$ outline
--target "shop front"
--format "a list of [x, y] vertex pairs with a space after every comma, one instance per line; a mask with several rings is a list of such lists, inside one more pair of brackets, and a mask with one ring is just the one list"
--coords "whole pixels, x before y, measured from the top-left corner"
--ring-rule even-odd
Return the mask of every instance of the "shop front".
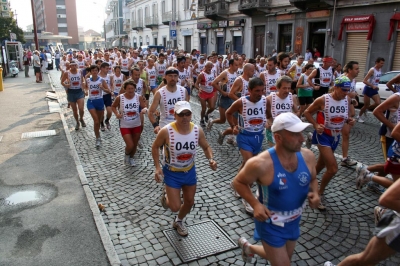
[[392, 66], [392, 70], [400, 70], [400, 13], [396, 13], [391, 17], [390, 22], [390, 28], [388, 38], [389, 42], [394, 36], [395, 40], [395, 48]]

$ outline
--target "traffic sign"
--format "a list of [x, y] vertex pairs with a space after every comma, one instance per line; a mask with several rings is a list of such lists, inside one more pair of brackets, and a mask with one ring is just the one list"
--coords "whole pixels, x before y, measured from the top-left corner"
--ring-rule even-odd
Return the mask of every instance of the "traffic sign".
[[172, 39], [176, 39], [177, 35], [177, 31], [175, 30], [170, 30], [170, 36]]
[[176, 21], [170, 21], [170, 30], [176, 30]]
[[17, 37], [15, 33], [11, 33], [10, 31], [10, 40], [16, 40], [17, 38]]

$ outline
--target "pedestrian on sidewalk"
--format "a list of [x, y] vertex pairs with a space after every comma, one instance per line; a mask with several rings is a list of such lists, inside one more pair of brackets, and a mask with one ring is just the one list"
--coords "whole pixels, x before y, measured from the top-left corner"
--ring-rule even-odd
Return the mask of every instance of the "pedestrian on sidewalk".
[[33, 61], [34, 71], [36, 78], [36, 83], [41, 83], [40, 79], [41, 71], [41, 67], [39, 53], [37, 50], [34, 53], [33, 57]]
[[[162, 193], [161, 200], [161, 204], [164, 209], [170, 208], [172, 212], [179, 212], [173, 222], [173, 228], [177, 229], [177, 233], [182, 236], [188, 236], [188, 231], [183, 220], [190, 211], [194, 203], [194, 198], [196, 190], [196, 182], [197, 184], [195, 161], [196, 150], [199, 145], [202, 148], [209, 162], [209, 166], [214, 172], [217, 168], [217, 164], [213, 157], [213, 153], [202, 128], [196, 125], [191, 122], [192, 114], [190, 103], [186, 101], [178, 101], [174, 106], [173, 112], [174, 112], [175, 121], [168, 124], [159, 131], [155, 140], [152, 146], [152, 155], [155, 166], [155, 179], [157, 183], [165, 182], [165, 187]], [[163, 167], [160, 166], [159, 159], [159, 149], [164, 146], [164, 158]], [[183, 205], [181, 202], [181, 190], [183, 194]]]
[[29, 59], [25, 50], [23, 53], [23, 62], [25, 73], [25, 77], [28, 78], [29, 76]]

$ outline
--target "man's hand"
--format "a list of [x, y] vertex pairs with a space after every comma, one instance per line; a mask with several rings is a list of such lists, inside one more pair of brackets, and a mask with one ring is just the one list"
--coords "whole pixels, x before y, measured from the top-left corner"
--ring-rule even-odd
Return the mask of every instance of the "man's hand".
[[162, 127], [158, 126], [154, 128], [153, 132], [156, 134], [158, 134], [158, 132], [162, 129], [160, 128]]
[[217, 167], [217, 165], [216, 161], [212, 159], [212, 160], [209, 161], [210, 168], [214, 171], [216, 171]]
[[258, 202], [256, 206], [254, 206], [254, 210], [253, 214], [254, 218], [261, 222], [265, 222], [267, 220], [271, 217], [271, 212], [262, 204]]
[[117, 120], [118, 119], [122, 119], [123, 118], [123, 114], [119, 113], [117, 114], [116, 115]]
[[233, 129], [233, 133], [234, 135], [238, 135], [239, 133], [239, 129], [237, 124]]
[[155, 180], [157, 183], [161, 183], [162, 182], [164, 178], [163, 173], [161, 169], [156, 169], [155, 174]]
[[356, 120], [353, 118], [349, 118], [347, 121], [347, 123], [351, 126], [353, 126], [355, 124]]
[[316, 128], [315, 126], [315, 129], [318, 134], [322, 134], [325, 128], [324, 125], [320, 124], [317, 124]]
[[316, 192], [309, 192], [308, 194], [309, 206], [314, 209], [317, 208], [320, 203], [320, 197], [318, 193]]

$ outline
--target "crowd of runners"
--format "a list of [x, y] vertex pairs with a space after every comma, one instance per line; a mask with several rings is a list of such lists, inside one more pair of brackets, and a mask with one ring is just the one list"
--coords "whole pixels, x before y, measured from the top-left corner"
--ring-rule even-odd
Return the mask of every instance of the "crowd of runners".
[[[323, 211], [328, 207], [324, 198], [325, 190], [338, 171], [338, 164], [334, 153], [342, 137], [342, 159], [339, 165], [356, 168], [355, 186], [360, 189], [364, 186], [378, 193], [383, 193], [375, 210], [376, 233], [362, 253], [347, 257], [338, 265], [373, 265], [400, 251], [400, 145], [400, 126], [397, 126], [400, 116], [400, 74], [386, 84], [394, 94], [380, 104], [378, 86], [384, 59], [379, 57], [364, 79], [364, 106], [356, 117], [357, 95], [355, 88], [355, 80], [359, 73], [358, 62], [352, 61], [344, 63], [343, 74], [336, 60], [328, 56], [323, 57], [321, 66], [315, 67], [312, 60], [305, 61], [304, 56], [298, 55], [295, 62], [290, 66], [291, 55], [283, 52], [270, 57], [247, 58], [234, 52], [224, 57], [215, 53], [205, 56], [194, 51], [189, 54], [182, 51], [141, 51], [132, 49], [122, 50], [115, 48], [93, 52], [74, 52], [62, 54], [60, 63], [61, 81], [66, 90], [68, 102], [76, 121], [75, 131], [87, 126], [84, 120], [85, 95], [88, 96], [86, 106], [93, 120], [95, 137], [94, 144], [99, 150], [102, 144], [100, 131], [110, 130], [113, 114], [119, 121], [119, 127], [125, 146], [124, 165], [135, 166], [135, 157], [146, 118], [154, 128], [155, 139], [151, 148], [155, 166], [155, 180], [164, 186], [160, 201], [162, 207], [178, 213], [171, 224], [181, 236], [189, 235], [184, 220], [193, 206], [197, 180], [195, 158], [198, 145], [202, 148], [212, 170], [217, 171], [217, 164], [205, 133], [212, 131], [215, 124], [226, 125], [218, 134], [217, 143], [237, 146], [242, 157], [242, 163], [229, 185], [236, 197], [241, 198], [246, 212], [254, 217], [255, 225], [254, 238], [261, 241], [262, 245], [251, 245], [243, 236], [238, 242], [242, 250], [242, 257], [248, 263], [255, 254], [267, 259], [273, 265], [289, 265], [300, 231], [300, 220], [307, 201], [309, 206]], [[348, 155], [350, 131], [357, 121], [363, 122], [370, 106], [370, 98], [374, 101], [375, 108], [373, 113], [382, 123], [380, 134], [385, 161], [378, 165], [366, 166], [356, 161]], [[190, 96], [198, 96], [201, 106], [199, 126], [192, 122], [193, 112], [190, 102]], [[317, 159], [310, 149], [315, 144], [320, 154]], [[263, 152], [264, 135], [269, 148]], [[316, 176], [326, 168], [319, 183]], [[307, 127], [314, 128], [313, 132], [305, 133]], [[254, 184], [257, 188], [254, 196], [251, 189]], [[302, 148], [304, 141], [307, 148]]]

